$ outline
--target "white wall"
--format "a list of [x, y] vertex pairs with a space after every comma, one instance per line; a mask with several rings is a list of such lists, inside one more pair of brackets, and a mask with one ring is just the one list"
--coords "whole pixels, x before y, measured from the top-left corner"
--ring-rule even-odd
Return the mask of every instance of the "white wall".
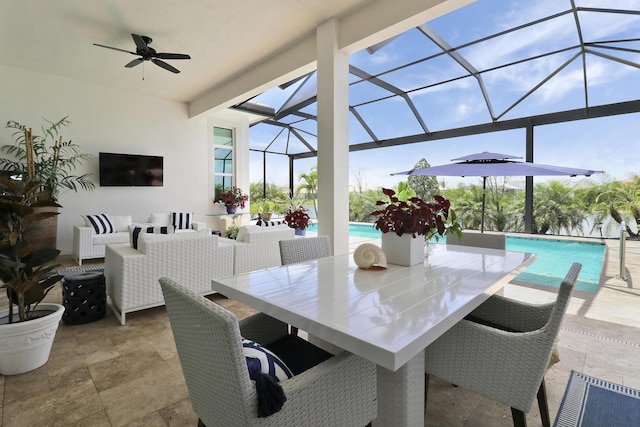
[[[53, 121], [68, 115], [72, 124], [63, 130], [63, 137], [79, 144], [83, 152], [93, 155], [93, 160], [85, 163], [83, 172], [90, 172], [97, 188], [92, 192], [67, 192], [62, 194], [59, 201], [62, 206], [58, 227], [58, 247], [64, 255], [72, 252], [73, 225], [83, 223], [80, 215], [105, 212], [116, 215], [131, 214], [135, 222], [145, 222], [150, 213], [176, 210], [193, 211], [197, 220], [205, 220], [211, 205], [208, 182], [208, 136], [207, 117], [188, 119], [187, 104], [133, 94], [44, 74], [38, 74], [0, 65], [0, 145], [12, 142], [11, 131], [4, 127], [7, 121], [14, 120], [32, 127], [35, 134], [41, 134], [42, 117]], [[154, 155], [164, 156], [164, 187], [98, 187], [98, 155], [100, 151], [109, 152]]]

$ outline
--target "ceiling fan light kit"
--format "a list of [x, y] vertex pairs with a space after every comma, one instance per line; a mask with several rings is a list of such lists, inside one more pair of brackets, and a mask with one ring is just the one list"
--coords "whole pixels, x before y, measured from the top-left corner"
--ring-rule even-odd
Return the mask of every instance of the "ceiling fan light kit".
[[172, 53], [159, 53], [148, 45], [152, 43], [152, 38], [135, 34], [131, 34], [132, 37], [136, 46], [136, 50], [135, 52], [95, 43], [93, 45], [135, 55], [140, 57], [131, 61], [124, 66], [127, 68], [132, 68], [146, 61], [151, 61], [156, 65], [166, 70], [176, 74], [180, 72], [179, 70], [163, 60], [177, 60], [192, 59], [188, 54]]

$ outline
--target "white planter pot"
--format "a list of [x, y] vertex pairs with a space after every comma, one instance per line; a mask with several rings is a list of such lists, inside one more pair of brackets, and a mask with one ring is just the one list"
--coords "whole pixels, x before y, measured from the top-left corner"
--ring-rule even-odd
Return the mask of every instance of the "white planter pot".
[[410, 234], [404, 234], [400, 236], [393, 232], [382, 233], [382, 243], [381, 247], [386, 256], [387, 263], [405, 266], [412, 266], [424, 262], [425, 256], [425, 241], [424, 236], [417, 236], [415, 238]]
[[[0, 375], [15, 375], [31, 371], [43, 365], [47, 362], [58, 325], [64, 312], [64, 308], [61, 304], [41, 303], [36, 311], [48, 311], [52, 313], [30, 321], [0, 325]], [[8, 316], [9, 310], [2, 310], [0, 314], [0, 318]]]

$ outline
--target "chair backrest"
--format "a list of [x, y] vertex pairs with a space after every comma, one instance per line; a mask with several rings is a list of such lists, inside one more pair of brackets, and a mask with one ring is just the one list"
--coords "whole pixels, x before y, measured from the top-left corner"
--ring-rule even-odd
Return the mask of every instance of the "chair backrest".
[[462, 231], [462, 239], [459, 239], [455, 233], [447, 234], [446, 239], [446, 245], [459, 245], [505, 250], [506, 246], [506, 237], [504, 234], [471, 232], [469, 231]]
[[[571, 295], [576, 283], [582, 267], [581, 263], [573, 263], [565, 277], [561, 283], [554, 306], [548, 321], [538, 332], [542, 332], [536, 345], [529, 348], [531, 360], [527, 362], [520, 360], [515, 361], [519, 366], [526, 367], [527, 372], [524, 376], [530, 375], [533, 380], [533, 386], [528, 389], [512, 392], [509, 398], [513, 399], [509, 406], [517, 408], [530, 408], [536, 397], [540, 385], [548, 368], [559, 332], [561, 324], [567, 308]], [[541, 357], [537, 359], [536, 354], [541, 351]], [[501, 401], [506, 402], [505, 397]], [[520, 381], [525, 381], [521, 377]]]
[[553, 337], [554, 342], [559, 332], [560, 326], [570, 299], [571, 295], [576, 283], [582, 267], [581, 263], [574, 262], [565, 276], [560, 286], [554, 307], [547, 323], [545, 326], [549, 333]]
[[194, 410], [205, 424], [217, 422], [227, 425], [248, 425], [256, 408], [250, 402], [255, 400], [254, 389], [250, 380], [242, 347], [242, 339], [237, 318], [234, 314], [168, 278], [160, 278], [160, 282], [180, 361]]
[[331, 256], [331, 248], [328, 236], [316, 236], [318, 237], [299, 238], [287, 240], [282, 240], [279, 242], [282, 265], [286, 265]]

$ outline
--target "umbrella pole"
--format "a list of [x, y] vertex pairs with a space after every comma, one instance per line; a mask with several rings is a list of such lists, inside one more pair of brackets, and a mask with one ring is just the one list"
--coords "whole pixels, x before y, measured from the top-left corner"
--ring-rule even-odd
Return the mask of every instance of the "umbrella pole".
[[486, 190], [486, 182], [487, 176], [483, 177], [483, 186], [482, 203], [481, 224], [481, 233], [485, 232], [484, 231], [485, 208]]

